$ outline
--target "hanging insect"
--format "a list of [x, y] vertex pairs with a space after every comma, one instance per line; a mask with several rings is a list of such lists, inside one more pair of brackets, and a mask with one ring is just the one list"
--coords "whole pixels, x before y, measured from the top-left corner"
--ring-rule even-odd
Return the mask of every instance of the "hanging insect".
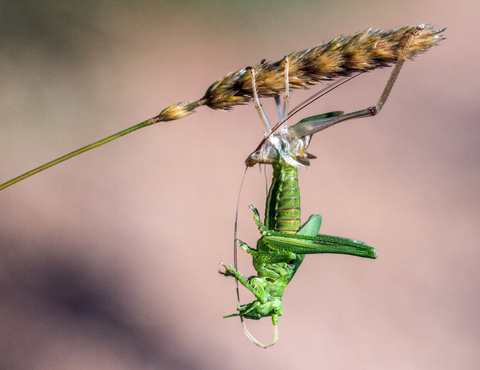
[[[413, 43], [425, 27], [421, 25], [412, 31], [405, 41], [403, 49], [377, 104], [372, 107], [346, 114], [341, 111], [337, 111], [306, 118], [289, 128], [287, 122], [289, 94], [289, 72], [293, 63], [288, 56], [284, 58], [285, 95], [283, 107], [280, 107], [280, 98], [276, 99], [279, 123], [272, 128], [260, 103], [257, 92], [255, 67], [251, 71], [255, 106], [263, 122], [265, 138], [254, 152], [247, 159], [245, 164], [249, 167], [257, 164], [269, 164], [273, 166], [273, 178], [265, 204], [265, 220], [263, 224], [258, 211], [254, 206], [250, 206], [254, 213], [254, 220], [263, 236], [258, 240], [256, 250], [238, 239], [241, 249], [253, 256], [253, 265], [258, 274], [247, 279], [233, 266], [222, 264], [226, 270], [225, 275], [235, 276], [256, 298], [252, 303], [237, 306], [238, 313], [223, 317], [241, 316], [246, 335], [257, 345], [263, 348], [267, 348], [275, 344], [278, 338], [278, 317], [282, 315], [282, 296], [286, 287], [295, 274], [307, 254], [334, 253], [376, 259], [377, 255], [375, 249], [357, 240], [318, 234], [322, 219], [320, 215], [312, 215], [304, 225], [300, 227], [300, 202], [297, 167], [309, 166], [309, 159], [316, 158], [306, 151], [314, 134], [337, 123], [351, 119], [368, 117], [378, 114], [385, 103]], [[259, 319], [271, 316], [274, 327], [274, 339], [271, 345], [264, 345], [256, 340], [246, 329], [243, 319]]]
[[[265, 224], [261, 222], [258, 211], [252, 206], [255, 221], [262, 234], [255, 250], [239, 241], [242, 249], [253, 256], [258, 277], [246, 279], [232, 266], [225, 266], [228, 272], [233, 275], [256, 296], [256, 302], [238, 307], [238, 313], [225, 317], [238, 316], [255, 319], [271, 315], [275, 329], [275, 343], [277, 339], [277, 321], [282, 312], [281, 300], [284, 290], [307, 254], [322, 253], [338, 253], [376, 259], [375, 249], [355, 240], [318, 234], [322, 216], [314, 215], [301, 227], [297, 167], [309, 166], [309, 159], [315, 158], [306, 152], [313, 134], [342, 121], [375, 115], [380, 111], [405, 60], [411, 59], [437, 45], [443, 38], [440, 34], [445, 30], [423, 25], [418, 27], [410, 26], [384, 31], [370, 29], [350, 36], [340, 37], [310, 49], [294, 53], [277, 62], [264, 62], [251, 68], [245, 68], [228, 74], [211, 85], [201, 99], [193, 102], [180, 102], [167, 107], [156, 116], [42, 165], [0, 185], [1, 190], [57, 164], [137, 130], [157, 123], [181, 119], [193, 113], [195, 109], [203, 105], [218, 110], [229, 110], [236, 105], [248, 103], [252, 98], [265, 126], [265, 138], [247, 160], [245, 165], [272, 164], [274, 171], [274, 177], [267, 200]], [[288, 128], [287, 121], [289, 89], [305, 89], [341, 77], [346, 77], [388, 66], [397, 63], [376, 106], [351, 113], [335, 112], [309, 117]], [[259, 102], [259, 98], [275, 97], [278, 106], [280, 93], [286, 94], [278, 125], [272, 128]], [[263, 346], [250, 337], [258, 345]]]

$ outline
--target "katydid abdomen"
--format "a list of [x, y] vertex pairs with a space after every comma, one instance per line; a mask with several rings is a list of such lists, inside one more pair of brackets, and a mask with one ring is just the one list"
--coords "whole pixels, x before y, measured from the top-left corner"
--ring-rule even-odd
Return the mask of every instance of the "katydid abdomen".
[[288, 233], [297, 233], [300, 228], [300, 196], [298, 182], [298, 171], [296, 167], [290, 166], [282, 166], [274, 163], [273, 168], [273, 177], [266, 203], [265, 214], [265, 224], [268, 229]]

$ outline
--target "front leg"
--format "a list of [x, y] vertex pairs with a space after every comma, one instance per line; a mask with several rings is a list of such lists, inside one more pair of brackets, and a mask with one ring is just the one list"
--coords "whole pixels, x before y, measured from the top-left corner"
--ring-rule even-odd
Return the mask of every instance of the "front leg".
[[[259, 288], [257, 282], [257, 281], [252, 282], [252, 283], [248, 280], [238, 271], [231, 265], [225, 265], [222, 261], [221, 263], [225, 268], [227, 272], [235, 276], [247, 289], [251, 291], [254, 295], [261, 303], [265, 303], [267, 301], [267, 297], [265, 291], [261, 285], [261, 289], [257, 289]], [[251, 284], [254, 283], [256, 284]]]

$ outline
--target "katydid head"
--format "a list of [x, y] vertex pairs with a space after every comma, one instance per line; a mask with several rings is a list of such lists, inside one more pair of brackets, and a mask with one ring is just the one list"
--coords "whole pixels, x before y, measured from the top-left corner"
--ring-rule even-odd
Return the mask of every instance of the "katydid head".
[[274, 164], [289, 165], [297, 167], [305, 167], [310, 165], [310, 159], [315, 159], [316, 157], [306, 151], [314, 134], [329, 127], [338, 122], [342, 121], [343, 111], [335, 111], [304, 118], [286, 131], [274, 132], [281, 124], [276, 125], [260, 144], [254, 152], [250, 154], [245, 163], [249, 168], [257, 164]]
[[252, 302], [244, 305], [240, 305], [237, 307], [238, 313], [224, 316], [224, 318], [239, 316], [248, 319], [258, 320], [264, 317], [271, 316], [275, 316], [277, 317], [282, 315], [282, 304], [281, 299], [274, 299], [263, 303], [258, 300]]
[[314, 159], [316, 157], [306, 152], [311, 139], [311, 135], [291, 138], [289, 134], [285, 134], [281, 132], [272, 135], [259, 146], [254, 152], [250, 154], [245, 163], [249, 168], [257, 164], [278, 164], [297, 167], [305, 167], [310, 165], [309, 159]]

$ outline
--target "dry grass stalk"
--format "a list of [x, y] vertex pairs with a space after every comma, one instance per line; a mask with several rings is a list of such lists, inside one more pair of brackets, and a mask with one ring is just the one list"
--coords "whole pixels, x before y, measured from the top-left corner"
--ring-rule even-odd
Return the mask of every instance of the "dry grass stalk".
[[[307, 89], [311, 86], [323, 83], [339, 77], [351, 76], [352, 74], [389, 66], [395, 63], [398, 59], [412, 33], [416, 31], [417, 26], [408, 26], [385, 31], [369, 29], [350, 36], [341, 36], [327, 43], [300, 52], [296, 52], [289, 55], [289, 80], [291, 89]], [[156, 122], [180, 119], [194, 112], [195, 108], [204, 105], [217, 110], [228, 110], [237, 105], [246, 103], [253, 98], [250, 68], [244, 68], [236, 72], [232, 72], [223, 77], [210, 86], [202, 98], [194, 102], [182, 102], [174, 104], [165, 109], [152, 120]], [[255, 65], [257, 89], [261, 98], [270, 97], [283, 92], [285, 88], [284, 80], [284, 58], [275, 62], [265, 62]], [[432, 26], [420, 26], [424, 29], [416, 36], [406, 54], [406, 59], [411, 59], [436, 45], [444, 38], [439, 34], [446, 29], [438, 29]]]
[[[370, 29], [350, 36], [336, 38], [328, 43], [319, 45], [313, 48], [298, 52], [289, 55], [289, 83], [290, 89], [307, 88], [336, 78], [391, 65], [398, 60], [413, 32], [417, 32], [417, 26], [408, 26], [387, 31], [374, 30]], [[236, 72], [229, 73], [210, 86], [202, 98], [193, 102], [182, 102], [171, 105], [162, 111], [159, 115], [96, 142], [88, 145], [42, 165], [0, 185], [1, 190], [35, 174], [89, 150], [105, 144], [127, 134], [147, 126], [160, 122], [181, 119], [193, 113], [196, 108], [204, 105], [217, 110], [228, 110], [237, 105], [246, 103], [253, 97], [251, 68], [247, 67]], [[263, 62], [255, 66], [257, 90], [260, 97], [271, 97], [285, 91], [284, 81], [285, 59], [275, 62]], [[410, 59], [438, 44], [444, 38], [440, 34], [445, 29], [438, 29], [432, 26], [419, 26], [423, 29], [417, 34], [407, 51], [405, 58]]]

